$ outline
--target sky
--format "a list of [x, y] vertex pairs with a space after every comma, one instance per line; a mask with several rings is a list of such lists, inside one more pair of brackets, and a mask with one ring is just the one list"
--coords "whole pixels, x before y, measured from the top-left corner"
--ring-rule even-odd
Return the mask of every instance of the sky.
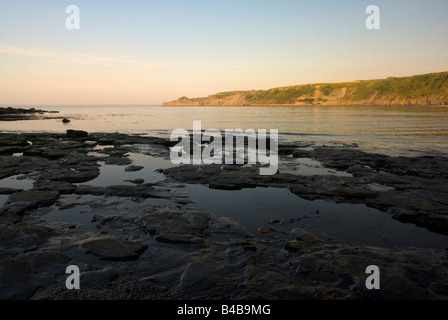
[[[113, 0], [0, 0], [0, 105], [23, 106], [64, 105], [149, 105], [174, 100], [182, 96], [199, 97], [225, 91], [263, 89], [300, 84], [362, 80], [448, 71], [448, 1], [443, 0], [182, 0], [117, 1]], [[366, 7], [376, 5], [380, 11], [380, 30], [366, 29]], [[79, 9], [79, 29], [69, 30], [65, 24], [70, 15], [65, 8], [75, 4]]]

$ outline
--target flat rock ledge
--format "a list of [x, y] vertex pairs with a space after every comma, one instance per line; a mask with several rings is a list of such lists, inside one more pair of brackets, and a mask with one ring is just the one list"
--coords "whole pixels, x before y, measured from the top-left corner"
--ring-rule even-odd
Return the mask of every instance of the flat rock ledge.
[[86, 251], [86, 253], [91, 253], [99, 257], [103, 260], [114, 261], [122, 261], [135, 260], [139, 258], [140, 254], [144, 252], [148, 247], [148, 246], [135, 241], [123, 240], [112, 238], [101, 238], [103, 239], [89, 240], [81, 244], [82, 249]]

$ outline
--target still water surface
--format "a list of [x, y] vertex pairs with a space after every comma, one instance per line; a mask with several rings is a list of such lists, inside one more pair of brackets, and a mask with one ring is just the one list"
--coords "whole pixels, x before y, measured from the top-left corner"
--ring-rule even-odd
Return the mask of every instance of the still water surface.
[[0, 131], [27, 132], [63, 132], [68, 129], [76, 129], [91, 132], [110, 132], [133, 133], [161, 136], [168, 136], [173, 129], [181, 128], [191, 130], [194, 121], [202, 121], [202, 129], [214, 128], [219, 130], [232, 129], [278, 129], [282, 141], [302, 141], [326, 144], [356, 143], [364, 150], [400, 155], [416, 155], [422, 152], [434, 151], [448, 153], [448, 107], [403, 107], [361, 106], [279, 107], [173, 107], [151, 106], [96, 106], [66, 107], [41, 107], [46, 110], [58, 110], [60, 114], [47, 114], [47, 116], [67, 117], [72, 121], [68, 124], [63, 124], [60, 119], [48, 119], [0, 123]]

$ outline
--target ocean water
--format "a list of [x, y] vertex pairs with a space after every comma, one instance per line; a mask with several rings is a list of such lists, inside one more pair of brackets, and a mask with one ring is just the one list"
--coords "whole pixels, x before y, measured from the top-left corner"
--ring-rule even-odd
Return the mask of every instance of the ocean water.
[[[417, 155], [423, 152], [440, 152], [448, 154], [448, 107], [419, 107], [415, 106], [403, 107], [364, 106], [276, 107], [166, 107], [155, 105], [151, 106], [108, 106], [38, 107], [50, 111], [59, 111], [59, 114], [45, 114], [41, 120], [36, 120], [0, 123], [0, 132], [64, 132], [68, 129], [84, 130], [90, 132], [110, 132], [133, 133], [168, 137], [172, 130], [180, 128], [192, 131], [193, 121], [201, 121], [203, 129], [216, 129], [220, 130], [231, 129], [278, 129], [281, 141], [314, 142], [320, 144], [357, 144], [362, 150], [399, 155]], [[45, 117], [67, 117], [72, 121], [64, 125], [60, 119], [45, 119]]]

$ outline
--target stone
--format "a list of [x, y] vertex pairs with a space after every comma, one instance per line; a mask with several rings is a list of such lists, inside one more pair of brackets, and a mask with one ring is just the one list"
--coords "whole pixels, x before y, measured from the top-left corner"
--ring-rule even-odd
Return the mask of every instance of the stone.
[[126, 173], [127, 172], [133, 172], [142, 170], [145, 167], [141, 166], [138, 166], [132, 165], [125, 168]]
[[88, 133], [86, 131], [78, 130], [67, 130], [66, 132], [66, 136], [69, 138], [81, 138], [88, 137]]
[[155, 235], [156, 240], [163, 242], [171, 243], [176, 244], [187, 244], [200, 243], [204, 241], [204, 229], [198, 228], [200, 227], [195, 228], [188, 224], [188, 217], [184, 215], [179, 216], [175, 216], [168, 220], [164, 220], [157, 225]]
[[91, 253], [97, 256], [102, 260], [113, 261], [122, 261], [137, 260], [142, 253], [148, 248], [148, 246], [137, 241], [123, 240], [115, 238], [103, 238], [101, 239], [89, 240], [81, 244], [81, 246], [87, 253]]
[[0, 195], [7, 195], [18, 192], [23, 191], [22, 189], [11, 188], [1, 187], [0, 188]]
[[142, 184], [144, 183], [144, 179], [143, 179], [137, 178], [139, 179], [131, 179], [133, 180], [128, 179], [124, 179], [124, 181], [129, 182], [135, 184]]
[[302, 249], [302, 244], [301, 242], [296, 240], [291, 240], [293, 241], [290, 241], [286, 244], [285, 249], [292, 252], [297, 252]]
[[76, 192], [77, 186], [67, 182], [61, 181], [45, 181], [39, 180], [34, 183], [34, 188], [38, 190], [49, 191], [53, 191], [51, 190], [57, 191], [61, 194], [71, 194]]
[[38, 191], [32, 190], [30, 191], [23, 191], [14, 193], [9, 196], [8, 201], [13, 202], [20, 202], [27, 203], [29, 207], [38, 207], [49, 206], [53, 205], [55, 201], [59, 198], [59, 192], [55, 191]]
[[299, 228], [294, 228], [291, 232], [295, 237], [298, 240], [308, 243], [312, 243], [323, 242], [323, 240], [317, 237], [311, 233], [303, 229]]
[[58, 181], [62, 181], [72, 183], [82, 183], [87, 182], [94, 179], [98, 177], [100, 173], [99, 171], [74, 171], [69, 170], [58, 173], [58, 175], [53, 176], [52, 180]]
[[249, 238], [253, 238], [254, 236], [248, 232], [246, 228], [237, 222], [227, 217], [218, 217], [210, 221], [209, 226], [208, 232], [211, 234], [220, 234], [229, 235], [233, 237]]
[[128, 165], [132, 163], [132, 160], [128, 158], [124, 157], [110, 157], [106, 159], [105, 164], [112, 165], [117, 165], [121, 166]]
[[258, 232], [262, 234], [267, 234], [275, 231], [277, 231], [271, 228], [265, 227], [261, 227], [257, 229]]
[[12, 216], [21, 216], [25, 215], [28, 211], [32, 210], [35, 208], [32, 204], [24, 202], [17, 202], [19, 203], [15, 203], [8, 205], [6, 205], [0, 208], [0, 216], [5, 217], [3, 216], [8, 216], [8, 218], [13, 220], [10, 222], [16, 222], [20, 221], [11, 217]]
[[97, 289], [102, 290], [105, 288], [109, 287], [111, 281], [118, 276], [117, 272], [113, 267], [109, 267], [104, 269], [91, 271], [82, 272], [80, 275], [80, 283], [82, 283], [82, 289]]
[[105, 191], [103, 187], [99, 186], [85, 185], [80, 185], [76, 188], [75, 192], [76, 194], [81, 195], [88, 195], [86, 194], [93, 195], [104, 195]]
[[64, 123], [70, 123], [71, 121], [69, 119], [65, 118], [61, 121]]
[[151, 196], [151, 192], [153, 188], [148, 186], [142, 185], [133, 186], [127, 185], [114, 185], [112, 186], [107, 186], [105, 189], [105, 194], [109, 196], [128, 197], [137, 197], [150, 198]]

